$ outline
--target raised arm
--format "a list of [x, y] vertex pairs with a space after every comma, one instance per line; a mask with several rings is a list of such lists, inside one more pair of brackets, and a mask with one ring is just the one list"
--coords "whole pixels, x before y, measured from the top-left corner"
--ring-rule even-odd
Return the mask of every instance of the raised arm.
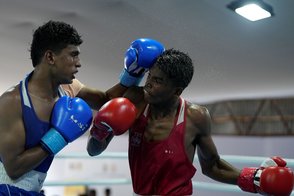
[[163, 45], [159, 42], [155, 40], [151, 39], [143, 38], [139, 38], [141, 39], [134, 40], [127, 49], [125, 53], [124, 62], [124, 66], [120, 75], [119, 83], [109, 89], [105, 92], [88, 88], [84, 86], [77, 95], [85, 100], [86, 100], [89, 105], [94, 109], [98, 110], [101, 106], [109, 100], [123, 95], [129, 87], [138, 86], [143, 78], [146, 71], [148, 71], [150, 67], [152, 67], [158, 57], [165, 49]]

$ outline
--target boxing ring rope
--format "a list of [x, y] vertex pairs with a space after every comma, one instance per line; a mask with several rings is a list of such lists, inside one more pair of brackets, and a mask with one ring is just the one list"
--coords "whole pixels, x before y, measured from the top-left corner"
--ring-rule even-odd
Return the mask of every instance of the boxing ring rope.
[[[61, 154], [56, 156], [56, 158], [61, 159], [80, 159], [78, 158], [87, 159], [125, 159], [129, 158], [127, 152], [106, 152], [96, 156], [92, 157], [87, 154], [83, 153], [75, 153]], [[260, 165], [264, 160], [268, 158], [268, 157], [249, 156], [229, 155], [220, 155], [222, 159], [223, 159], [231, 163], [253, 164], [256, 164], [256, 166]], [[294, 159], [292, 159], [282, 158], [287, 161], [287, 166], [290, 167], [294, 168]], [[196, 156], [194, 160], [194, 162], [198, 162], [198, 157]]]
[[[52, 182], [48, 181], [44, 183], [44, 186], [77, 186], [81, 185], [88, 186], [98, 185], [101, 186], [120, 185], [130, 185], [131, 183], [131, 179], [123, 178], [116, 178], [118, 179], [100, 180], [90, 180], [76, 181], [78, 180], [70, 181], [56, 181]], [[197, 188], [198, 190], [202, 189], [203, 190], [210, 190], [228, 192], [242, 192], [237, 186], [233, 185], [223, 184], [219, 184], [207, 182], [193, 181], [193, 187]]]
[[[81, 180], [53, 181], [45, 181], [43, 186], [77, 186], [82, 185], [86, 186], [91, 185], [131, 185], [131, 178], [114, 178], [112, 179], [108, 179], [86, 180]], [[61, 154], [56, 156], [57, 159], [127, 159], [128, 157], [127, 152], [105, 152], [97, 156], [92, 157], [87, 154], [83, 153], [75, 153]], [[216, 183], [196, 181], [193, 181], [193, 187], [199, 190], [210, 190], [228, 192], [242, 192], [238, 186], [234, 185], [220, 183], [216, 182]], [[222, 159], [223, 159], [231, 163], [256, 165], [257, 166], [261, 164], [267, 157], [248, 156], [230, 155], [220, 155]], [[287, 161], [287, 167], [294, 169], [294, 159], [283, 158]], [[198, 158], [196, 155], [194, 162], [198, 162]], [[294, 196], [294, 193], [290, 194]]]

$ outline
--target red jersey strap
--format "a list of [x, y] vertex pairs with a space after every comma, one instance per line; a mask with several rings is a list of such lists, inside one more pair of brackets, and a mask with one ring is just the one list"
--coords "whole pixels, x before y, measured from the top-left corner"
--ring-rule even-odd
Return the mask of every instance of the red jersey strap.
[[237, 181], [237, 185], [244, 191], [248, 192], [257, 193], [254, 183], [254, 177], [256, 173], [257, 169], [258, 168], [250, 167], [245, 167], [247, 168], [243, 168], [239, 176]]

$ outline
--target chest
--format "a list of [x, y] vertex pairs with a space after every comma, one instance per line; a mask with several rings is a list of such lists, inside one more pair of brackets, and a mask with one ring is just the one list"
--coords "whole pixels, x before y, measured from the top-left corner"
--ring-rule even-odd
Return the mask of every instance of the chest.
[[50, 121], [51, 113], [55, 103], [55, 100], [53, 100], [49, 102], [37, 99], [38, 98], [31, 97], [32, 104], [35, 112], [39, 120], [43, 121], [48, 122]]
[[174, 125], [175, 117], [166, 117], [168, 118], [156, 119], [157, 120], [152, 119], [148, 119], [148, 121], [144, 134], [145, 139], [148, 141], [156, 141], [163, 140], [169, 137], [170, 134], [174, 127]]

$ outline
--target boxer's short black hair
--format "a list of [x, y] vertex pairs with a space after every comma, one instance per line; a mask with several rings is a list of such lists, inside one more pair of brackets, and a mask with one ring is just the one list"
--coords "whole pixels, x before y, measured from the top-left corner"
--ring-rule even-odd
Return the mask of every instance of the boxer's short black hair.
[[58, 21], [53, 21], [51, 20], [36, 29], [33, 34], [33, 39], [31, 45], [30, 52], [32, 63], [34, 67], [38, 64], [40, 63], [41, 59], [44, 54], [46, 50], [52, 50], [52, 51], [57, 53], [68, 46], [69, 45], [73, 45], [77, 46], [82, 45], [83, 41], [77, 31], [74, 27], [64, 22]]
[[160, 70], [167, 74], [167, 75], [172, 81], [174, 85], [178, 87], [182, 87], [184, 89], [188, 86], [192, 79], [194, 73], [194, 69], [192, 60], [187, 53], [182, 52], [178, 50], [173, 49], [169, 49], [165, 51], [164, 51], [162, 55], [159, 56], [155, 64]]

